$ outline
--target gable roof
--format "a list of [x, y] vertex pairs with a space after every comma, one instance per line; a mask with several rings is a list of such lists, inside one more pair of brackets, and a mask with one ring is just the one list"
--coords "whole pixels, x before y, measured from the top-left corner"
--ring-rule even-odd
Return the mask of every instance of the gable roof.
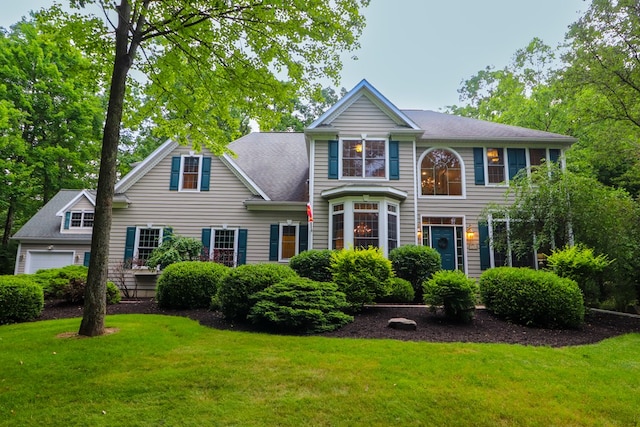
[[556, 142], [569, 145], [577, 140], [575, 138], [564, 135], [492, 122], [426, 110], [402, 110], [409, 117], [424, 130], [421, 139], [447, 139], [480, 141], [521, 140], [544, 142]]
[[71, 208], [84, 196], [95, 208], [95, 192], [91, 192], [87, 190], [81, 190], [73, 199], [59, 210], [56, 214], [56, 216], [63, 216], [63, 214]]
[[82, 243], [90, 243], [91, 239], [91, 233], [84, 234], [70, 233], [60, 233], [61, 220], [57, 213], [70, 204], [85, 192], [90, 194], [95, 198], [95, 192], [84, 190], [74, 190], [62, 189], [46, 204], [25, 224], [13, 235], [12, 239], [24, 241], [62, 241]]
[[120, 180], [115, 184], [115, 192], [116, 194], [125, 192], [134, 184], [176, 148], [180, 144], [170, 139], [168, 139], [148, 156], [144, 160], [140, 162]]
[[414, 130], [420, 130], [419, 126], [415, 123], [376, 89], [366, 80], [364, 79], [334, 105], [312, 123], [305, 131], [311, 131], [329, 126], [332, 121], [364, 95], [368, 98], [392, 119], [399, 127], [403, 127]]

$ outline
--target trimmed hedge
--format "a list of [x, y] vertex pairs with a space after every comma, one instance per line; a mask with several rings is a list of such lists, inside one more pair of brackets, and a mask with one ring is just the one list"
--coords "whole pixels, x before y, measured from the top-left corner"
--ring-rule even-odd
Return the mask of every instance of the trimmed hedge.
[[554, 328], [578, 328], [584, 320], [584, 303], [582, 294], [576, 282], [570, 279], [562, 278], [551, 272], [533, 270], [528, 268], [498, 267], [486, 271], [481, 275], [479, 283], [481, 298], [487, 309], [499, 316], [515, 323], [530, 326]]
[[454, 271], [442, 270], [435, 273], [432, 278], [424, 282], [423, 286], [424, 292], [424, 302], [431, 306], [431, 310], [435, 311], [437, 307], [442, 306], [446, 317], [453, 320], [464, 323], [469, 323], [473, 320], [478, 293], [478, 286], [475, 280], [469, 278], [462, 272], [458, 270]]
[[219, 263], [195, 261], [185, 261], [169, 265], [163, 271], [158, 280], [156, 288], [156, 299], [160, 307], [177, 309], [208, 308], [212, 298], [217, 292], [222, 282], [229, 272], [229, 268]]
[[414, 300], [417, 302], [423, 300], [423, 282], [429, 279], [433, 274], [441, 269], [441, 257], [437, 250], [428, 246], [408, 245], [404, 245], [390, 251], [389, 258], [396, 276], [409, 281], [412, 285], [414, 289]]
[[246, 320], [253, 303], [250, 299], [252, 295], [286, 279], [298, 277], [293, 269], [286, 265], [267, 263], [262, 264], [249, 264], [239, 266], [231, 270], [229, 274], [224, 279], [221, 284], [216, 297], [211, 302], [212, 307], [220, 310], [226, 319], [243, 321]]
[[87, 281], [88, 268], [81, 265], [70, 265], [64, 267], [38, 270], [35, 274], [31, 275], [35, 281], [41, 285], [43, 289], [45, 299], [53, 299], [62, 298], [66, 299], [64, 295], [68, 287], [72, 281], [80, 281], [84, 283]]
[[308, 278], [315, 281], [324, 282], [332, 282], [331, 262], [331, 258], [333, 251], [329, 249], [324, 249], [322, 250], [308, 250], [292, 257], [289, 262], [289, 265], [299, 276]]
[[408, 303], [414, 301], [415, 293], [412, 284], [406, 280], [398, 277], [394, 277], [389, 280], [385, 295], [376, 299], [376, 302], [383, 303]]
[[371, 247], [367, 249], [344, 249], [333, 252], [331, 266], [334, 281], [338, 286], [340, 291], [344, 292], [352, 310], [360, 310], [364, 304], [370, 304], [386, 294], [389, 279], [394, 276], [390, 262], [383, 254], [380, 248]]
[[307, 278], [297, 277], [284, 280], [250, 296], [253, 305], [247, 318], [255, 324], [269, 327], [281, 332], [294, 333], [315, 333], [331, 331], [353, 321], [353, 317], [346, 314], [342, 311], [348, 308], [344, 293], [338, 291], [337, 284], [313, 281]]
[[0, 276], [0, 324], [24, 322], [36, 319], [41, 315], [44, 307], [44, 299], [42, 287], [31, 277], [24, 275], [18, 276]]

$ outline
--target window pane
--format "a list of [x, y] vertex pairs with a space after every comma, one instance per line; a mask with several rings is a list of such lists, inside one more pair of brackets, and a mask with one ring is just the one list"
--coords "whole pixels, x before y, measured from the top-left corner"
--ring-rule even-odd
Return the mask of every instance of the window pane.
[[94, 218], [94, 213], [92, 212], [85, 212], [83, 218], [83, 227], [91, 227], [93, 226]]
[[388, 252], [396, 248], [398, 240], [397, 231], [397, 215], [388, 212]]
[[348, 177], [362, 177], [362, 173], [363, 145], [361, 140], [343, 140], [343, 151], [342, 155], [343, 161], [343, 166], [342, 175]]
[[438, 149], [428, 153], [423, 160], [421, 167], [421, 186], [423, 195], [462, 195], [462, 180], [461, 165], [456, 155], [448, 150]]
[[227, 230], [223, 229], [221, 230], [214, 230], [214, 236], [212, 260], [221, 264], [231, 267], [235, 267], [235, 230]]
[[82, 221], [82, 213], [80, 212], [73, 212], [71, 215], [71, 221], [70, 226], [73, 227], [81, 227]]
[[354, 212], [354, 248], [367, 248], [370, 246], [378, 247], [379, 243], [378, 238], [379, 238], [378, 215], [377, 213], [370, 213]]
[[366, 141], [365, 144], [366, 149], [365, 158], [365, 171], [366, 177], [385, 177], [385, 141]]
[[501, 148], [487, 148], [488, 182], [491, 183], [500, 183], [505, 181], [505, 169], [503, 149]]
[[333, 216], [332, 233], [333, 231], [332, 242], [332, 249], [344, 249], [344, 216], [343, 212], [338, 214], [334, 214]]
[[545, 162], [546, 160], [546, 149], [531, 149], [529, 150], [530, 158], [530, 165], [533, 166], [540, 166], [544, 160]]
[[184, 163], [183, 168], [183, 182], [182, 189], [198, 189], [199, 163], [199, 157], [184, 157], [183, 159]]
[[139, 260], [147, 260], [154, 249], [159, 246], [160, 236], [161, 230], [156, 228], [143, 228], [139, 230], [138, 249], [138, 256], [137, 256]]
[[281, 259], [289, 259], [295, 255], [296, 239], [296, 226], [282, 226], [282, 231], [281, 254]]

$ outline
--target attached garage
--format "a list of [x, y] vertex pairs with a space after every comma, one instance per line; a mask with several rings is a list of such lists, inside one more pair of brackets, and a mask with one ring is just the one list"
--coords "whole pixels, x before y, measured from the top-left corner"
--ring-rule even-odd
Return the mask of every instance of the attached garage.
[[41, 269], [56, 268], [63, 267], [69, 265], [74, 264], [74, 251], [28, 251], [27, 253], [25, 269], [25, 273], [31, 274]]

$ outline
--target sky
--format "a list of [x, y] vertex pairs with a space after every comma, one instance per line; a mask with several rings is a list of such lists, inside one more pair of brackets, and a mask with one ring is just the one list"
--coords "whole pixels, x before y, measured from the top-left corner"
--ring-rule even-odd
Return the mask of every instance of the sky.
[[[577, 20], [589, 5], [583, 0], [371, 0], [370, 6], [363, 10], [367, 23], [360, 40], [361, 49], [343, 55], [343, 69], [340, 86], [350, 90], [364, 78], [400, 109], [422, 109], [439, 111], [450, 105], [460, 104], [457, 91], [462, 82], [488, 66], [503, 68], [509, 64], [517, 50], [523, 48], [536, 36], [553, 48], [563, 41], [569, 25]], [[53, 5], [54, 0], [0, 0], [0, 26], [7, 28], [32, 10]]]

